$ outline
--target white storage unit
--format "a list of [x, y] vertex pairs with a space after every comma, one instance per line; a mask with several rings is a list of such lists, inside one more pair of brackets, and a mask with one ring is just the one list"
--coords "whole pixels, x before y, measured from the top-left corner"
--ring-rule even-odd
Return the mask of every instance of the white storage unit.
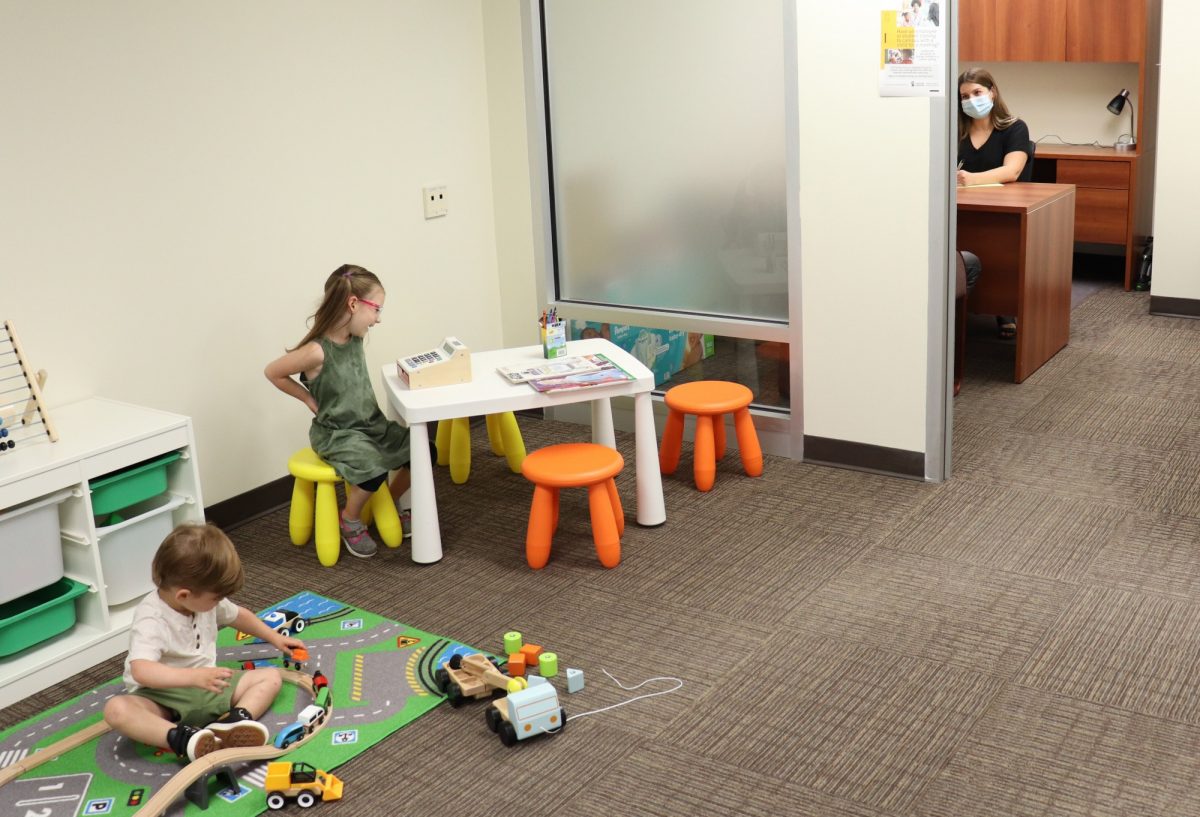
[[65, 490], [52, 495], [28, 502], [0, 513], [0, 559], [6, 567], [0, 575], [0, 605], [54, 583], [64, 576], [62, 553], [59, 546], [60, 536], [58, 505], [70, 496], [71, 492]]
[[[77, 622], [71, 631], [0, 660], [0, 707], [8, 706], [128, 648], [128, 631], [138, 599], [152, 587], [149, 578], [150, 559], [163, 537], [174, 525], [187, 521], [203, 521], [203, 506], [191, 419], [183, 416], [99, 398], [94, 398], [51, 409], [61, 437], [58, 442], [39, 441], [0, 456], [0, 518], [18, 506], [67, 495], [56, 505], [59, 534], [39, 552], [28, 551], [30, 562], [43, 564], [60, 558], [63, 574], [88, 585], [89, 591], [77, 600]], [[134, 507], [118, 524], [97, 528], [90, 500], [89, 481], [170, 452], [180, 452], [180, 458], [167, 466], [167, 494]], [[9, 541], [4, 529], [0, 527], [0, 540]], [[21, 589], [22, 594], [38, 589], [31, 586]]]

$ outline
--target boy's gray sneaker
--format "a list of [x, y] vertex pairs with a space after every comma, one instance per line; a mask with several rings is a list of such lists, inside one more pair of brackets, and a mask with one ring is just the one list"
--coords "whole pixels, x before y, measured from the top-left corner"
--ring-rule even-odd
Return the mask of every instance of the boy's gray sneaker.
[[348, 552], [357, 557], [364, 558], [374, 556], [377, 551], [377, 545], [365, 527], [359, 519], [347, 520], [343, 517], [339, 517], [339, 522], [342, 540]]
[[399, 517], [402, 528], [402, 535], [406, 538], [411, 537], [412, 533], [412, 518], [410, 509], [399, 509]]

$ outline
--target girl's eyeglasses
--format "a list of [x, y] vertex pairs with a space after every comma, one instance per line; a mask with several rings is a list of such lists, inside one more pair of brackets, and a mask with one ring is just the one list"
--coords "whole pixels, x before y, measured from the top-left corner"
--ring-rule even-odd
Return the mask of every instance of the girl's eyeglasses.
[[364, 304], [374, 309], [376, 313], [380, 315], [382, 314], [383, 307], [382, 305], [366, 299], [364, 298], [358, 298], [359, 302]]

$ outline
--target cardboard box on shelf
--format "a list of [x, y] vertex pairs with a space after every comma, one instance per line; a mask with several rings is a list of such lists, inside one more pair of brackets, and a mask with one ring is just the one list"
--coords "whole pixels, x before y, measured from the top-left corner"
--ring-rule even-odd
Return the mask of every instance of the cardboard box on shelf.
[[605, 337], [635, 357], [654, 373], [656, 386], [660, 386], [678, 372], [691, 365], [714, 354], [715, 340], [713, 335], [626, 325], [575, 320], [570, 321], [571, 340], [594, 337]]

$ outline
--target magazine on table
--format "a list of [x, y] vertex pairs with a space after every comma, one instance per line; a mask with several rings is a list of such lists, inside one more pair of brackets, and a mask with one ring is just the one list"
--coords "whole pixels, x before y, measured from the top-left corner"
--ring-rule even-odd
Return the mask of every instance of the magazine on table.
[[588, 354], [578, 356], [562, 357], [534, 365], [498, 367], [497, 371], [510, 383], [518, 384], [553, 377], [560, 377], [573, 374], [595, 371], [614, 365], [602, 355]]
[[595, 370], [579, 372], [527, 381], [532, 388], [540, 393], [548, 393], [594, 387], [626, 382], [636, 378], [617, 366], [602, 355], [595, 355], [604, 361], [604, 367]]

